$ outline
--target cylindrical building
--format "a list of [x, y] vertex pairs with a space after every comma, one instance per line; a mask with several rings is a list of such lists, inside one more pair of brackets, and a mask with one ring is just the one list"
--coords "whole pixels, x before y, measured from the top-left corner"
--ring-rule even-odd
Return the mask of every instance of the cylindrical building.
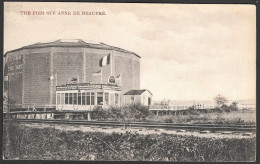
[[[55, 98], [56, 86], [74, 82], [99, 84], [101, 83], [106, 84], [111, 76], [120, 78], [120, 85], [122, 86], [121, 99], [121, 104], [123, 104], [122, 95], [126, 92], [133, 89], [140, 89], [140, 56], [132, 52], [104, 44], [105, 43], [95, 44], [87, 43], [82, 40], [57, 40], [57, 41], [46, 43], [38, 43], [7, 52], [5, 55], [5, 75], [8, 75], [9, 79], [9, 100], [16, 104], [55, 105]], [[100, 67], [100, 60], [110, 54], [110, 64]], [[102, 79], [99, 73], [102, 68]]]

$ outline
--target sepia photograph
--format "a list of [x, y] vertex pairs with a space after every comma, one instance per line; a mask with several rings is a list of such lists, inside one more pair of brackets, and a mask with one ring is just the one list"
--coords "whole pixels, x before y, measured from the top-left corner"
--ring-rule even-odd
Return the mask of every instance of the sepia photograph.
[[4, 2], [3, 65], [3, 102], [2, 111], [3, 117], [2, 160], [51, 160], [74, 161], [141, 161], [186, 162], [256, 162], [256, 10], [256, 6], [251, 4], [181, 4], [159, 3], [113, 3], [67, 2]]

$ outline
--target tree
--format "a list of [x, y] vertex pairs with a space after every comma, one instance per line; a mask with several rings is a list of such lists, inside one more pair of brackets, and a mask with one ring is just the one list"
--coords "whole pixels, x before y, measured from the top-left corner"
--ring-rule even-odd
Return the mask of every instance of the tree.
[[215, 102], [217, 105], [219, 107], [223, 105], [226, 105], [224, 104], [228, 102], [228, 101], [226, 97], [222, 96], [220, 94], [214, 98]]
[[233, 111], [237, 111], [238, 109], [238, 104], [237, 106], [238, 102], [236, 101], [232, 102], [232, 104], [230, 105], [230, 109]]

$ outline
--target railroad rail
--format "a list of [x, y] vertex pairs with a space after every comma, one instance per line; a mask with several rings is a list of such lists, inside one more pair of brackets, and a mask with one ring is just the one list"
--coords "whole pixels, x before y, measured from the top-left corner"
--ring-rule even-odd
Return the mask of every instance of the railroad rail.
[[190, 124], [170, 123], [161, 123], [141, 122], [128, 122], [108, 121], [97, 121], [77, 120], [67, 120], [59, 119], [61, 120], [45, 119], [4, 119], [4, 121], [10, 120], [11, 121], [16, 122], [27, 123], [29, 124], [34, 123], [55, 124], [59, 124], [80, 125], [95, 126], [99, 126], [120, 127], [130, 127], [145, 128], [166, 129], [174, 129], [195, 130], [207, 130], [212, 132], [219, 131], [232, 131], [251, 132], [255, 132], [256, 130], [256, 126], [254, 125], [233, 125], [213, 124]]

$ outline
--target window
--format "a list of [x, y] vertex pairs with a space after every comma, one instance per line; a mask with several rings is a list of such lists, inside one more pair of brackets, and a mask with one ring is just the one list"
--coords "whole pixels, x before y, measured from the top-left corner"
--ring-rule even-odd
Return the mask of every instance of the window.
[[69, 93], [69, 104], [70, 104], [74, 103], [72, 102], [73, 98], [73, 94], [71, 93]]
[[86, 105], [86, 93], [84, 91], [82, 94], [82, 105]]
[[97, 105], [103, 105], [103, 92], [97, 92]]
[[67, 93], [65, 93], [65, 104], [69, 104], [69, 94]]
[[63, 93], [61, 93], [61, 104], [64, 104], [65, 94]]
[[87, 100], [87, 105], [90, 105], [90, 100], [91, 96], [90, 98], [90, 92], [85, 93], [87, 94], [87, 98], [86, 96]]
[[115, 102], [115, 94], [111, 94], [110, 97], [111, 98], [110, 101], [110, 105], [116, 105], [114, 104]]
[[115, 105], [118, 105], [119, 98], [119, 94], [115, 93]]
[[78, 105], [81, 105], [81, 93], [78, 93]]
[[109, 105], [109, 93], [105, 93], [105, 105]]
[[77, 105], [77, 93], [73, 93], [73, 104]]
[[93, 92], [91, 92], [91, 105], [95, 105], [95, 93]]
[[60, 104], [60, 98], [61, 94], [59, 92], [57, 95], [57, 104]]

